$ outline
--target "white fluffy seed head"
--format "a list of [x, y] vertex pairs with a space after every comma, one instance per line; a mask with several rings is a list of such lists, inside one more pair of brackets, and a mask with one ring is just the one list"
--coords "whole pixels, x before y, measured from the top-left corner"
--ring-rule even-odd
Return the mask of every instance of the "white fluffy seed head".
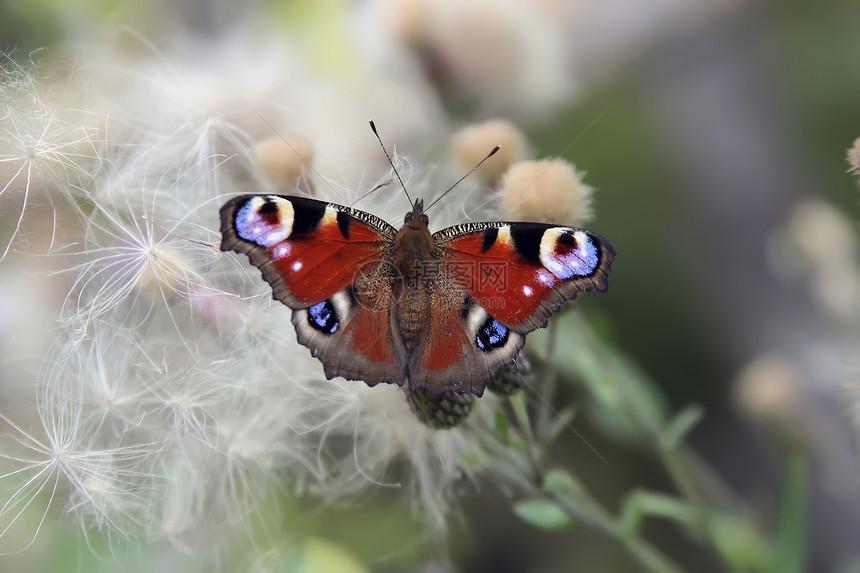
[[502, 119], [493, 119], [480, 123], [470, 125], [464, 128], [454, 136], [451, 147], [451, 154], [457, 164], [464, 169], [471, 169], [481, 161], [497, 145], [501, 146], [499, 150], [476, 170], [475, 174], [485, 184], [491, 185], [515, 162], [524, 158], [526, 154], [526, 138], [515, 125], [509, 121]]
[[590, 198], [593, 189], [582, 183], [581, 175], [575, 171], [573, 165], [561, 159], [536, 161], [523, 161], [513, 164], [503, 176], [500, 182], [499, 195], [503, 210], [520, 219], [541, 222], [570, 224], [588, 219], [591, 215]]
[[186, 291], [189, 277], [195, 274], [193, 262], [178, 249], [170, 245], [156, 244], [145, 252], [146, 256], [142, 263], [138, 277], [137, 287], [140, 292], [152, 296], [159, 296], [166, 292]]

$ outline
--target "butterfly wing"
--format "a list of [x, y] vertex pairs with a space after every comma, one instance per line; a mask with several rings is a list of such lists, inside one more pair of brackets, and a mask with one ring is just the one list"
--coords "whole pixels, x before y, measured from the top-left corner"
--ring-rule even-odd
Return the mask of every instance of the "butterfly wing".
[[405, 360], [405, 353], [398, 338], [392, 335], [390, 309], [392, 305], [391, 271], [385, 262], [390, 256], [395, 229], [377, 217], [359, 210], [301, 197], [272, 195], [245, 195], [230, 200], [221, 209], [222, 251], [233, 251], [246, 254], [272, 288], [274, 297], [293, 310], [292, 321], [296, 329], [298, 340], [323, 362], [328, 379], [337, 376], [363, 380], [372, 385], [378, 382], [402, 383]]
[[435, 391], [467, 391], [481, 395], [488, 381], [503, 367], [513, 362], [524, 345], [526, 333], [547, 325], [549, 317], [566, 301], [587, 290], [606, 291], [609, 271], [616, 252], [601, 236], [582, 229], [533, 223], [471, 223], [445, 229], [433, 235], [437, 270], [430, 296], [432, 311], [423, 349], [409, 357], [410, 387]]
[[493, 223], [471, 223], [448, 228], [434, 234], [433, 238], [442, 259], [446, 260], [457, 283], [481, 306], [508, 328], [524, 334], [547, 325], [549, 318], [563, 303], [576, 297], [579, 292], [594, 290], [605, 292], [608, 287], [608, 276], [616, 252], [605, 238], [584, 229], [536, 223]]

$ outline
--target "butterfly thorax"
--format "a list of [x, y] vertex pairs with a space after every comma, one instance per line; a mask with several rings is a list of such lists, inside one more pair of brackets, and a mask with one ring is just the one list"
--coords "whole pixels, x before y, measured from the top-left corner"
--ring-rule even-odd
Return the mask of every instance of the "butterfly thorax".
[[431, 300], [431, 292], [436, 276], [433, 240], [428, 228], [428, 217], [416, 210], [406, 215], [403, 227], [397, 233], [394, 243], [394, 264], [397, 274], [393, 288], [398, 328], [407, 347], [411, 349], [411, 342], [419, 337], [426, 329], [429, 316], [428, 308]]

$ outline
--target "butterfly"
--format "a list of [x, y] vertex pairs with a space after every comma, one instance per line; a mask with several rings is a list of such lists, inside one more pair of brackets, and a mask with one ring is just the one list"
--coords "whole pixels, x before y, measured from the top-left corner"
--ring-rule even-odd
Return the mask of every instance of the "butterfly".
[[272, 287], [274, 298], [291, 308], [298, 341], [322, 362], [327, 378], [342, 377], [374, 385], [383, 381], [433, 392], [470, 392], [480, 396], [491, 378], [516, 359], [529, 332], [547, 325], [551, 315], [580, 292], [591, 290], [605, 292], [615, 250], [603, 237], [580, 228], [529, 222], [471, 222], [450, 227], [431, 234], [422, 199], [415, 200], [400, 229], [365, 211], [304, 197], [280, 195], [244, 195], [231, 199], [220, 208], [222, 240], [220, 250], [244, 253]]

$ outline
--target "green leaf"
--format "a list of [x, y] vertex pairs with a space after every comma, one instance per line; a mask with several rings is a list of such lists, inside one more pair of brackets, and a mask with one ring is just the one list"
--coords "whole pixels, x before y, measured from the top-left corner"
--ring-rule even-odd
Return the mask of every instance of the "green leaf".
[[670, 451], [675, 449], [682, 443], [686, 436], [704, 417], [704, 412], [703, 408], [696, 404], [692, 404], [685, 407], [673, 417], [662, 431], [661, 440], [661, 444], [666, 451]]
[[573, 524], [573, 520], [569, 514], [561, 507], [557, 504], [549, 500], [541, 498], [532, 498], [515, 503], [513, 507], [514, 513], [525, 522], [531, 525], [542, 529], [551, 530], [563, 529], [569, 527]]
[[781, 498], [779, 521], [777, 527], [775, 547], [775, 561], [772, 571], [782, 573], [801, 573], [806, 570], [807, 544], [806, 517], [806, 500], [809, 463], [806, 455], [797, 451], [788, 458]]
[[720, 553], [731, 571], [753, 572], [770, 571], [778, 571], [769, 566], [772, 562], [772, 556], [771, 549], [750, 520], [740, 515], [727, 513], [711, 513], [708, 518], [711, 531]]
[[567, 496], [581, 492], [582, 488], [574, 476], [566, 470], [557, 468], [547, 471], [544, 476], [543, 487], [544, 491], [551, 493]]
[[643, 490], [635, 490], [626, 498], [619, 521], [619, 530], [622, 536], [629, 539], [635, 536], [645, 518], [652, 517], [659, 517], [671, 520], [695, 529], [700, 525], [697, 509], [685, 501], [672, 496]]
[[494, 419], [494, 424], [496, 433], [504, 444], [509, 445], [511, 442], [507, 415], [503, 409], [499, 408], [495, 410]]
[[520, 427], [525, 429], [530, 427], [529, 417], [527, 407], [527, 400], [524, 392], [520, 391], [510, 397], [509, 400], [517, 420]]

